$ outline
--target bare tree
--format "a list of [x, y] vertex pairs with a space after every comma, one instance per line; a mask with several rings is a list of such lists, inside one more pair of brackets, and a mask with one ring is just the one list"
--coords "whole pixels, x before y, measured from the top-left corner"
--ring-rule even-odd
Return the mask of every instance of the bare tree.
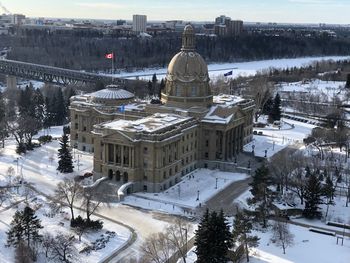
[[13, 167], [12, 166], [8, 167], [8, 168], [6, 172], [6, 175], [8, 183], [8, 185], [12, 185], [15, 174], [15, 171]]
[[166, 236], [172, 245], [180, 254], [182, 258], [184, 263], [186, 263], [187, 246], [188, 236], [192, 228], [190, 223], [180, 218], [176, 218], [174, 224], [172, 224], [166, 228]]
[[92, 187], [85, 187], [82, 192], [80, 196], [82, 200], [82, 204], [81, 207], [85, 210], [87, 218], [87, 221], [90, 221], [90, 216], [96, 211], [97, 211], [102, 203], [105, 202], [107, 203], [107, 196], [100, 193], [94, 188]]
[[55, 198], [61, 202], [65, 203], [70, 208], [71, 212], [71, 220], [74, 220], [74, 204], [77, 199], [81, 196], [82, 192], [82, 188], [79, 183], [78, 183], [74, 180], [65, 178], [62, 182], [58, 183], [57, 187], [55, 191]]
[[50, 255], [50, 259], [55, 260], [62, 262], [74, 262], [77, 258], [77, 250], [73, 244], [74, 244], [75, 239], [73, 235], [68, 235], [58, 234], [58, 235], [54, 237], [53, 241]]
[[283, 250], [283, 254], [285, 254], [285, 252], [286, 248], [292, 246], [293, 244], [294, 239], [294, 235], [290, 232], [288, 223], [284, 221], [275, 221], [272, 227], [273, 234], [271, 240], [272, 242], [276, 244], [276, 246], [281, 247]]
[[166, 235], [162, 233], [157, 233], [150, 235], [141, 246], [141, 250], [143, 254], [142, 260], [145, 262], [152, 262], [159, 263], [168, 262], [166, 261], [170, 258], [171, 252], [172, 250], [173, 252], [173, 247]]
[[299, 197], [301, 204], [305, 203], [304, 202], [304, 196], [306, 187], [305, 172], [305, 157], [302, 152], [296, 152], [290, 160], [292, 172], [290, 174], [288, 178], [288, 189], [293, 192]]
[[8, 188], [0, 188], [0, 206], [2, 206], [3, 202], [9, 197]]
[[46, 231], [43, 235], [41, 244], [42, 246], [42, 250], [45, 254], [45, 256], [47, 259], [50, 255], [51, 250], [55, 241], [53, 236], [47, 232]]
[[262, 110], [265, 104], [268, 100], [268, 99], [272, 97], [274, 93], [275, 87], [273, 83], [269, 82], [267, 76], [258, 75], [260, 76], [255, 78], [249, 82], [248, 86], [245, 91], [247, 95], [254, 99], [256, 108], [255, 115], [255, 121], [257, 121], [262, 112]]

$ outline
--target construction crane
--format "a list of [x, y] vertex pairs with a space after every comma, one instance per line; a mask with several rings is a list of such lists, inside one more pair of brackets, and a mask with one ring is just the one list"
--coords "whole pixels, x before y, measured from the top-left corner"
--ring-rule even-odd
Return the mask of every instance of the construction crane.
[[9, 15], [12, 13], [0, 2], [0, 8], [3, 10], [4, 14]]

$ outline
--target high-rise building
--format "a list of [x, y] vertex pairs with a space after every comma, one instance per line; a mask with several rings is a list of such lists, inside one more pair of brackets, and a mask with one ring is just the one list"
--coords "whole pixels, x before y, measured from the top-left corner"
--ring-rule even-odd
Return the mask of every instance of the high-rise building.
[[141, 32], [146, 32], [147, 16], [145, 15], [133, 15], [133, 31], [138, 33]]
[[241, 34], [243, 30], [243, 21], [239, 20], [231, 20], [231, 18], [224, 15], [221, 15], [215, 19], [215, 23], [214, 30], [215, 34], [219, 35], [220, 36], [237, 36]]
[[12, 17], [12, 24], [17, 25], [21, 25], [25, 23], [25, 17], [26, 19], [25, 15], [19, 14], [14, 14]]
[[241, 34], [243, 30], [243, 21], [239, 20], [230, 20], [227, 26], [227, 34], [231, 36], [237, 36]]

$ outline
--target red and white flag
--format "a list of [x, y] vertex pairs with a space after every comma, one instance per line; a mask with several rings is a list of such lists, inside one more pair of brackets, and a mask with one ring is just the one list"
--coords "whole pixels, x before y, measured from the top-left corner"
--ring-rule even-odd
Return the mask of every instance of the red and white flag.
[[114, 57], [114, 53], [109, 53], [105, 55], [105, 58], [108, 59], [113, 59]]

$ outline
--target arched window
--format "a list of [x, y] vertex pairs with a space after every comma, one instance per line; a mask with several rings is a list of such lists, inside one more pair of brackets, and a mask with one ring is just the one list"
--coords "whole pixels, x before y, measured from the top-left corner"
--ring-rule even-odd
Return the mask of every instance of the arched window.
[[182, 96], [182, 91], [181, 87], [176, 87], [176, 96]]
[[192, 87], [191, 91], [191, 95], [192, 97], [198, 95], [196, 94], [197, 92], [197, 88], [196, 87]]

